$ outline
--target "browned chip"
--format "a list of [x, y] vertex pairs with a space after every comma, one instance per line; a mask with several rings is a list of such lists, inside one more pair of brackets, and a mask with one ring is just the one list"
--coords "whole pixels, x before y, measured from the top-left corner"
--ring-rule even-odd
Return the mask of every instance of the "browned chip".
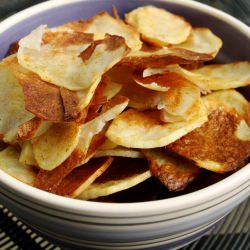
[[7, 56], [14, 54], [16, 54], [19, 48], [19, 46], [18, 41], [13, 43], [12, 43], [9, 48], [7, 52]]
[[187, 185], [197, 177], [200, 172], [200, 169], [192, 163], [185, 160], [179, 157], [173, 156], [168, 153], [162, 149], [152, 149], [148, 150], [142, 150], [149, 162], [149, 167], [152, 175], [159, 179], [170, 191], [180, 191], [184, 189]]
[[197, 165], [215, 172], [222, 173], [234, 170], [243, 166], [246, 160], [250, 155], [250, 140], [242, 140], [237, 137], [237, 130], [241, 128], [241, 118], [237, 113], [232, 110], [228, 111], [222, 106], [221, 106], [214, 109], [210, 110], [208, 121], [202, 126], [192, 131], [175, 142], [167, 146], [168, 149], [188, 159], [195, 161]]
[[22, 124], [18, 127], [18, 135], [17, 139], [18, 141], [22, 141], [29, 140], [40, 135], [44, 132], [49, 128], [51, 124], [47, 122], [42, 121], [40, 118], [36, 117], [35, 117], [30, 120]]
[[73, 151], [71, 155], [60, 165], [52, 171], [40, 170], [37, 176], [36, 175], [35, 185], [36, 187], [44, 190], [47, 191], [55, 193], [57, 189], [57, 188], [63, 179], [75, 168], [81, 164], [84, 164], [84, 160], [86, 162], [92, 157], [99, 146], [102, 145], [105, 140], [104, 132], [101, 132], [93, 137], [93, 138], [86, 154], [77, 148]]
[[174, 64], [189, 64], [207, 61], [211, 60], [214, 58], [212, 56], [207, 54], [190, 51], [185, 49], [177, 48], [162, 48], [164, 49], [159, 49], [155, 51], [151, 52], [141, 50], [139, 51], [133, 51], [120, 61], [119, 64], [125, 66], [140, 68], [145, 69], [143, 68], [154, 67], [163, 67], [167, 65]]
[[63, 196], [75, 197], [77, 196], [84, 190], [109, 167], [113, 160], [112, 157], [106, 157], [102, 158], [94, 159], [83, 165], [75, 169], [68, 175], [64, 178], [58, 187], [56, 193]]

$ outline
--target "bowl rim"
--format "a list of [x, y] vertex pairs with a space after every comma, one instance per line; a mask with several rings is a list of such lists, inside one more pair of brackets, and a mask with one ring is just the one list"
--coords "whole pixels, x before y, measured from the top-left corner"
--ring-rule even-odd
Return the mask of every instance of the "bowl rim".
[[[67, 212], [79, 214], [89, 214], [95, 216], [114, 217], [118, 217], [123, 216], [127, 217], [146, 216], [153, 215], [164, 212], [174, 212], [177, 208], [181, 208], [181, 210], [188, 209], [218, 198], [240, 186], [244, 182], [250, 183], [250, 163], [241, 169], [224, 179], [207, 187], [191, 193], [172, 198], [160, 200], [143, 202], [127, 203], [106, 203], [80, 200], [63, 197], [40, 190], [19, 181], [1, 170], [0, 171], [0, 184], [15, 192], [15, 193], [44, 206], [52, 207]], [[11, 16], [0, 23], [0, 34], [13, 26], [19, 22], [24, 20], [28, 17], [34, 16], [39, 13], [59, 7], [70, 5], [80, 2], [85, 2], [90, 0], [53, 0], [41, 3], [28, 8]], [[214, 17], [219, 18], [226, 23], [245, 34], [250, 39], [250, 27], [230, 15], [212, 7], [192, 0], [181, 0], [177, 1], [173, 0], [158, 0], [162, 2], [174, 3], [175, 5], [186, 6], [196, 10], [205, 12]], [[238, 183], [240, 179], [242, 182]]]

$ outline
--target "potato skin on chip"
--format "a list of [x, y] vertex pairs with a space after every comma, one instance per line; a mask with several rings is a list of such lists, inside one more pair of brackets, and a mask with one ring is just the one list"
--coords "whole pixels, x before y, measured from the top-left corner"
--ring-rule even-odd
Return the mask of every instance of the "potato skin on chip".
[[147, 150], [142, 150], [149, 162], [149, 167], [152, 175], [159, 179], [170, 191], [180, 191], [184, 189], [190, 182], [197, 178], [200, 172], [200, 169], [192, 163], [185, 160], [177, 156], [173, 156], [163, 149], [151, 149]]
[[141, 51], [132, 51], [117, 64], [119, 65], [143, 69], [151, 67], [163, 67], [167, 65], [176, 64], [190, 64], [199, 62], [203, 62], [212, 60], [213, 58], [212, 56], [207, 54], [190, 51], [185, 49], [177, 48], [162, 48], [152, 52], [140, 50]]
[[82, 192], [97, 178], [107, 169], [112, 162], [113, 161], [112, 157], [106, 157], [102, 158], [94, 159], [83, 165], [73, 170], [70, 174], [65, 177], [57, 188], [56, 193], [60, 195], [65, 196], [71, 197], [73, 198], [77, 196]]
[[225, 107], [220, 106], [210, 111], [208, 121], [202, 126], [194, 130], [173, 143], [167, 146], [167, 149], [184, 157], [195, 162], [199, 166], [218, 173], [223, 173], [238, 169], [243, 166], [250, 155], [250, 140], [244, 141], [237, 137], [236, 132], [241, 120], [242, 120], [236, 112], [232, 110], [228, 111]]
[[164, 46], [170, 44], [178, 44], [185, 41], [189, 35], [192, 28], [190, 24], [186, 21], [185, 21], [183, 17], [175, 15], [171, 13], [164, 9], [159, 8], [152, 6], [144, 6], [135, 9], [125, 15], [125, 19], [127, 23], [134, 27], [142, 34], [142, 38], [147, 41], [156, 45], [160, 46]]

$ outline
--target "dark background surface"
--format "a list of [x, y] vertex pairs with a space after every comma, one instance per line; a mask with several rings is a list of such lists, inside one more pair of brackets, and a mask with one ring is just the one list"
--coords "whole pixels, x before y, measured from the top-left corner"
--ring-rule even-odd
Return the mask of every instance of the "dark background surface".
[[[181, 249], [184, 250], [250, 250], [250, 198], [239, 206], [229, 215], [207, 234], [195, 242]], [[28, 226], [19, 221], [12, 212], [0, 205], [0, 249], [3, 250], [39, 249], [54, 250], [59, 250], [60, 248], [47, 241], [39, 235], [31, 230]], [[224, 11], [236, 17], [250, 26], [250, 0], [223, 0], [219, 1], [213, 0], [202, 0], [204, 1], [199, 1]], [[25, 8], [44, 1], [45, 0], [0, 0], [0, 21], [11, 15]]]

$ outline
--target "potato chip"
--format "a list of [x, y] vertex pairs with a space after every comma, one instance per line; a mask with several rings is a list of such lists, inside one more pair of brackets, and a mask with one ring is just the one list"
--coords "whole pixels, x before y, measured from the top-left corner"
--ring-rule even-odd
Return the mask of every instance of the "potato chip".
[[31, 139], [39, 136], [48, 130], [52, 124], [50, 122], [46, 122], [37, 117], [35, 117], [30, 120], [18, 126], [18, 135], [17, 140], [20, 141], [31, 140]]
[[5, 142], [13, 143], [17, 140], [18, 127], [22, 124], [28, 121], [34, 117], [33, 114], [25, 110], [25, 104], [22, 89], [16, 78], [6, 66], [3, 62], [0, 65], [0, 90], [1, 88], [0, 95], [0, 118], [1, 116], [0, 123], [0, 135]]
[[130, 158], [144, 158], [144, 155], [138, 150], [127, 148], [120, 146], [118, 146], [112, 149], [101, 149], [99, 148], [96, 153], [95, 152], [94, 158], [97, 158], [107, 156], [125, 157]]
[[34, 185], [35, 176], [35, 172], [33, 168], [25, 164], [19, 162], [19, 153], [17, 149], [11, 146], [7, 147], [7, 148], [0, 152], [0, 169], [16, 179], [22, 182], [32, 186]]
[[99, 147], [99, 150], [104, 150], [115, 149], [113, 148], [117, 147], [117, 145], [111, 141], [106, 138], [106, 139], [103, 144]]
[[191, 33], [187, 39], [187, 40], [179, 44], [172, 46], [175, 48], [181, 48], [196, 52], [208, 54], [214, 57], [215, 57], [222, 46], [222, 40], [213, 33], [210, 29], [206, 28], [192, 28]]
[[118, 36], [125, 38], [126, 44], [133, 50], [139, 50], [141, 47], [142, 43], [140, 40], [140, 34], [130, 26], [125, 24], [121, 19], [111, 17], [107, 12], [103, 11], [102, 11], [95, 16], [87, 20], [82, 20], [69, 23], [68, 23], [62, 26], [71, 29], [76, 32], [91, 33], [95, 34], [94, 35], [95, 40], [98, 39], [103, 39], [105, 36], [105, 34], [115, 35]]
[[137, 159], [115, 158], [113, 162], [109, 168], [98, 178], [86, 189], [76, 198], [86, 200], [90, 199], [94, 199], [98, 197], [105, 196], [127, 189], [140, 183], [151, 177], [151, 174], [148, 168], [147, 162], [143, 159]]
[[42, 80], [70, 90], [85, 90], [91, 87], [95, 82], [99, 82], [103, 73], [104, 73], [125, 56], [129, 51], [128, 47], [126, 46], [124, 38], [118, 36], [106, 35], [102, 40], [98, 40], [91, 42], [91, 37], [87, 34], [76, 32], [72, 34], [72, 32], [58, 31], [52, 32], [48, 29], [44, 29], [42, 35], [38, 40], [37, 44], [35, 46], [32, 42], [36, 37], [36, 30], [29, 35], [22, 39], [19, 43], [20, 46], [17, 55], [19, 63], [24, 67], [34, 72], [40, 76]]
[[202, 75], [208, 78], [210, 82], [210, 86], [211, 90], [217, 90], [234, 88], [246, 86], [250, 84], [250, 63], [246, 61], [240, 61], [242, 62], [237, 62], [225, 64], [213, 64], [204, 66], [198, 69], [192, 70], [191, 72], [193, 73]]
[[190, 51], [185, 49], [177, 48], [161, 48], [153, 51], [142, 51], [144, 50], [136, 51], [131, 52], [119, 62], [119, 65], [130, 67], [139, 68], [144, 69], [150, 67], [163, 67], [167, 65], [176, 64], [190, 64], [199, 62], [203, 62], [212, 60], [213, 58], [212, 56], [207, 54]]
[[19, 159], [19, 162], [24, 164], [38, 167], [38, 164], [34, 156], [33, 149], [33, 147], [31, 141], [26, 141], [21, 144], [21, 151]]
[[70, 174], [65, 177], [57, 188], [57, 189], [56, 193], [60, 195], [65, 196], [71, 197], [73, 198], [77, 196], [90, 186], [95, 180], [97, 178], [109, 167], [112, 162], [113, 159], [110, 157], [106, 157], [104, 158], [94, 159], [83, 165], [73, 170]]
[[170, 123], [163, 123], [160, 119], [159, 115], [153, 111], [145, 111], [143, 112], [131, 109], [124, 112], [116, 117], [112, 122], [109, 128], [106, 133], [107, 138], [117, 144], [125, 147], [132, 148], [152, 148], [161, 147], [167, 145], [183, 136], [196, 128], [200, 127], [204, 123], [207, 121], [207, 112], [203, 105], [201, 108], [192, 120], [184, 122]]
[[250, 129], [241, 117], [236, 113], [236, 109], [229, 109], [217, 102], [217, 107], [210, 108], [208, 121], [199, 128], [194, 130], [173, 143], [167, 146], [168, 149], [182, 156], [195, 162], [199, 166], [215, 172], [222, 173], [234, 170], [243, 166], [250, 155], [250, 140], [242, 139], [245, 135], [250, 133]]
[[79, 141], [81, 129], [79, 124], [73, 123], [55, 123], [43, 134], [35, 139], [33, 143], [33, 150], [35, 158], [40, 168], [47, 170], [52, 170], [66, 160], [73, 151], [77, 145]]
[[198, 177], [200, 171], [199, 167], [195, 166], [194, 164], [183, 159], [179, 157], [173, 156], [167, 152], [163, 149], [150, 149], [146, 150], [142, 150], [149, 162], [149, 167], [152, 175], [159, 179], [170, 191], [180, 191], [184, 189], [191, 182]]
[[185, 41], [189, 35], [192, 28], [190, 24], [186, 21], [185, 21], [183, 17], [175, 15], [171, 13], [164, 9], [159, 8], [152, 6], [144, 6], [135, 9], [125, 15], [126, 22], [136, 28], [136, 30], [142, 34], [142, 38], [147, 41], [156, 45], [160, 46], [164, 46], [170, 44], [178, 44]]

